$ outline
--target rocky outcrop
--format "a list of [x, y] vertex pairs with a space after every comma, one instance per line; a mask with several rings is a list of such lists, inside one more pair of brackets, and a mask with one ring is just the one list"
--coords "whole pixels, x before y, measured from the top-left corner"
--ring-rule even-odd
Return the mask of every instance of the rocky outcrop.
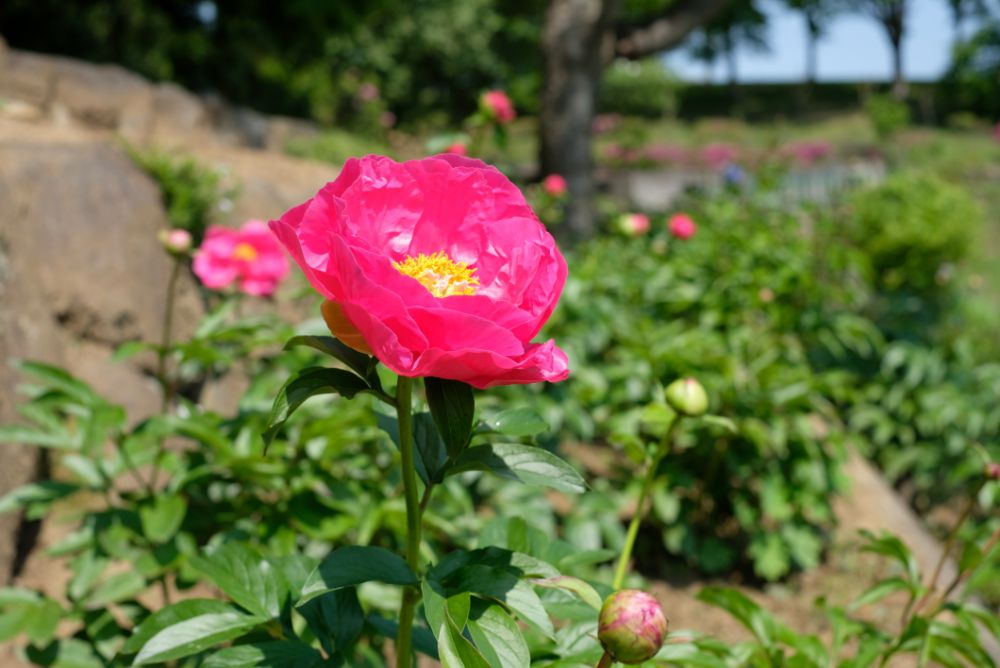
[[132, 143], [185, 144], [194, 145], [204, 141], [281, 151], [290, 137], [316, 134], [316, 126], [305, 121], [264, 115], [249, 109], [232, 106], [216, 96], [199, 96], [173, 83], [154, 83], [117, 65], [90, 63], [63, 57], [9, 49], [0, 39], [0, 105], [8, 107], [6, 115], [32, 120], [44, 118], [61, 125], [73, 125], [94, 129], [111, 130]]

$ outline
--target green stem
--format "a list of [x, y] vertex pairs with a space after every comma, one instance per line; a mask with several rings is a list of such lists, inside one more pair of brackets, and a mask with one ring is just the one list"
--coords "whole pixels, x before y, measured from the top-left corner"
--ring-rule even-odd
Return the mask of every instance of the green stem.
[[614, 590], [620, 589], [623, 584], [640, 524], [644, 515], [644, 508], [656, 477], [658, 467], [663, 458], [670, 450], [672, 436], [675, 428], [682, 418], [679, 414], [670, 425], [663, 438], [656, 454], [649, 463], [642, 486], [638, 503], [627, 531], [626, 540], [618, 561], [612, 586]]
[[609, 654], [606, 651], [602, 656], [599, 662], [595, 668], [609, 668], [614, 664], [613, 660]]
[[[397, 383], [396, 400], [401, 454], [402, 474], [406, 507], [407, 527], [406, 561], [413, 572], [418, 573], [421, 538], [421, 519], [420, 502], [418, 498], [412, 423], [412, 379], [400, 376]], [[419, 598], [419, 591], [413, 587], [408, 587], [404, 590], [396, 642], [396, 668], [410, 668], [412, 664], [412, 630], [416, 605]]]
[[[168, 281], [159, 348], [156, 376], [161, 386], [161, 404], [160, 411], [161, 415], [165, 415], [173, 399], [174, 383], [167, 370], [167, 361], [172, 338], [172, 327], [176, 290], [182, 264], [182, 259], [174, 258], [171, 273]], [[155, 490], [158, 482], [159, 468], [159, 463], [165, 451], [165, 441], [161, 439], [158, 445], [158, 449], [150, 475], [149, 490]]]

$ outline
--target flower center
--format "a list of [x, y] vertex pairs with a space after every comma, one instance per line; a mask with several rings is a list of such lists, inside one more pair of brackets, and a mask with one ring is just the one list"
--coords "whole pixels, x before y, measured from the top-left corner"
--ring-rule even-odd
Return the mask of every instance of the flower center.
[[230, 256], [234, 259], [251, 262], [257, 259], [258, 255], [258, 251], [251, 245], [245, 242], [241, 242], [234, 247]]
[[414, 278], [436, 297], [444, 297], [475, 294], [479, 280], [473, 276], [477, 268], [469, 268], [465, 262], [455, 262], [442, 250], [429, 255], [421, 253], [414, 257], [409, 255], [401, 262], [393, 262], [394, 268], [402, 274]]

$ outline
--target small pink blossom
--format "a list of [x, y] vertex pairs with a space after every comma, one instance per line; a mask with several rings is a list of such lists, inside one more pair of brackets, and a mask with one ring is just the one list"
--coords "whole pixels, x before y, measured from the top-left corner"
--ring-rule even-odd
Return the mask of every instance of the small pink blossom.
[[489, 114], [491, 118], [500, 124], [508, 124], [516, 118], [516, 112], [513, 103], [505, 92], [501, 90], [490, 90], [483, 94], [480, 101], [481, 105]]
[[660, 162], [683, 163], [688, 159], [688, 153], [687, 149], [681, 146], [666, 144], [653, 144], [645, 147], [645, 157], [652, 162]]
[[592, 133], [598, 135], [607, 133], [617, 128], [621, 122], [621, 115], [616, 113], [609, 113], [607, 114], [601, 114], [597, 115], [592, 123]]
[[564, 177], [558, 174], [550, 174], [543, 179], [542, 186], [546, 193], [554, 197], [560, 197], [566, 194], [567, 190], [567, 183]]
[[685, 240], [691, 238], [697, 232], [697, 226], [691, 217], [683, 213], [679, 213], [671, 216], [668, 222], [668, 230], [671, 235], [678, 239]]
[[289, 266], [280, 244], [264, 222], [257, 220], [249, 220], [238, 230], [215, 225], [209, 227], [201, 246], [195, 253], [193, 265], [194, 272], [205, 286], [211, 289], [222, 289], [238, 281], [240, 291], [250, 295], [265, 296], [272, 294], [280, 282], [289, 273]]
[[395, 126], [397, 121], [396, 115], [391, 111], [383, 111], [379, 116], [379, 123], [382, 127], [387, 128], [391, 128]]
[[620, 231], [629, 236], [639, 236], [647, 233], [650, 228], [650, 221], [647, 215], [639, 213], [627, 213], [621, 215], [617, 220], [617, 224]]
[[460, 141], [456, 141], [448, 145], [444, 150], [445, 153], [449, 153], [462, 156], [468, 156], [468, 150], [466, 144]]
[[183, 255], [189, 252], [192, 246], [192, 238], [190, 233], [186, 230], [177, 228], [166, 230], [161, 230], [158, 236], [159, 241], [166, 251], [174, 255]]

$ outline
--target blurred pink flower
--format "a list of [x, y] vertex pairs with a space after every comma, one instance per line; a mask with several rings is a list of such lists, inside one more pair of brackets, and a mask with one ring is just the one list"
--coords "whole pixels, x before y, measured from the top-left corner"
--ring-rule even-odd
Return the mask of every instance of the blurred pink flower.
[[337, 179], [323, 187], [317, 195], [269, 224], [319, 293], [328, 300], [322, 312], [333, 334], [361, 349], [368, 349], [393, 372], [408, 377], [430, 376], [463, 381], [476, 387], [564, 380], [568, 375], [568, 358], [552, 341], [532, 343], [557, 303], [567, 276], [567, 266], [553, 239], [529, 207], [519, 189], [491, 165], [451, 154], [442, 155], [400, 163], [380, 155], [348, 160]]
[[795, 142], [785, 145], [779, 153], [792, 157], [801, 165], [808, 166], [828, 156], [832, 151], [832, 147], [830, 143], [822, 140], [808, 141]]
[[512, 102], [505, 92], [500, 90], [492, 90], [484, 93], [481, 98], [480, 103], [483, 108], [488, 112], [493, 120], [500, 124], [506, 124], [512, 121], [516, 118], [516, 112]]
[[651, 144], [645, 148], [645, 155], [648, 160], [655, 162], [660, 162], [683, 163], [688, 159], [688, 153], [687, 149], [681, 146], [668, 144]]
[[600, 114], [595, 117], [592, 123], [592, 133], [596, 135], [604, 134], [613, 130], [621, 123], [621, 115], [616, 113], [609, 113], [607, 114]]
[[737, 159], [739, 155], [739, 149], [731, 144], [719, 143], [712, 143], [702, 148], [701, 153], [701, 158], [708, 166], [718, 169]]
[[175, 255], [183, 255], [189, 252], [192, 246], [192, 239], [191, 235], [187, 230], [178, 228], [161, 230], [157, 238], [166, 251]]
[[466, 144], [460, 141], [456, 141], [448, 145], [444, 150], [445, 153], [449, 153], [464, 156], [468, 156], [468, 150]]
[[650, 228], [650, 221], [647, 215], [636, 213], [626, 213], [618, 217], [617, 221], [617, 225], [620, 231], [629, 236], [639, 236], [645, 234]]
[[363, 102], [371, 102], [379, 98], [380, 94], [379, 88], [374, 83], [366, 82], [361, 84], [357, 92], [357, 98]]
[[208, 228], [202, 245], [195, 253], [193, 265], [194, 272], [205, 286], [211, 289], [223, 289], [238, 280], [240, 291], [250, 295], [265, 296], [272, 294], [281, 280], [288, 274], [289, 266], [280, 244], [264, 222], [251, 219], [238, 230], [214, 225]]
[[691, 217], [683, 213], [678, 213], [670, 217], [668, 223], [668, 230], [670, 234], [676, 238], [684, 240], [692, 237], [696, 233], [697, 227], [695, 223]]
[[397, 121], [397, 117], [393, 112], [389, 111], [383, 111], [379, 116], [379, 123], [382, 127], [387, 128], [391, 128], [395, 126]]
[[567, 191], [567, 183], [564, 177], [558, 174], [550, 174], [543, 179], [542, 184], [544, 191], [551, 196], [558, 197], [565, 195]]

